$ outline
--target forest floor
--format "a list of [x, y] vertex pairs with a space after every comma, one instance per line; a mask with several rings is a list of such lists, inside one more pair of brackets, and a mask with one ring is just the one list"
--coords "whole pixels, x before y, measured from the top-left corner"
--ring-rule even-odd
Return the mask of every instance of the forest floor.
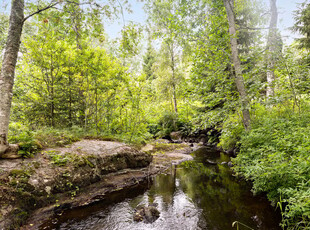
[[193, 150], [186, 144], [173, 144], [154, 142], [146, 145], [140, 150], [134, 147], [118, 142], [91, 140], [82, 140], [65, 147], [50, 148], [42, 151], [31, 158], [26, 159], [0, 160], [0, 229], [7, 229], [9, 225], [13, 229], [21, 225], [25, 226], [21, 229], [38, 229], [41, 223], [45, 221], [52, 216], [65, 210], [85, 206], [104, 199], [107, 194], [134, 186], [151, 179], [151, 177], [167, 169], [173, 165], [193, 158], [189, 154]]

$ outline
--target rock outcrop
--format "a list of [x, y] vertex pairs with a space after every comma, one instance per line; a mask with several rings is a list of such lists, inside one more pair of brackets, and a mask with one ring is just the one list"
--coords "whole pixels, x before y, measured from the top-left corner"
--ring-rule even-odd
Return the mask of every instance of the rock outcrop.
[[17, 229], [26, 220], [30, 213], [37, 209], [48, 205], [57, 203], [61, 199], [74, 198], [79, 191], [86, 187], [103, 180], [107, 174], [116, 173], [123, 170], [132, 170], [148, 167], [152, 160], [152, 155], [138, 150], [123, 143], [106, 141], [90, 140], [82, 140], [67, 147], [59, 148], [47, 149], [37, 154], [33, 158], [25, 159], [18, 159], [10, 160], [0, 159], [0, 229]]

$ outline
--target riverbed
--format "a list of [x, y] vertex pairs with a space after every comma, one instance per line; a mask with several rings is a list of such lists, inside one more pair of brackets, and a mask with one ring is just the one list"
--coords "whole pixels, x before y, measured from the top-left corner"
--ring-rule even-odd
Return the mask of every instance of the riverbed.
[[[233, 176], [232, 171], [228, 165], [229, 157], [223, 153], [207, 148], [202, 148], [192, 153], [194, 160], [185, 162], [179, 165], [174, 165], [166, 172], [158, 175], [135, 187], [110, 194], [104, 200], [92, 205], [55, 214], [50, 220], [40, 226], [40, 229], [109, 230], [167, 230], [194, 230], [203, 229], [218, 230], [237, 229], [238, 224], [240, 229], [280, 230], [279, 224], [281, 219], [280, 214], [270, 204], [264, 196], [254, 196], [251, 192], [251, 185], [243, 180]], [[137, 205], [146, 205], [157, 202], [160, 216], [154, 223], [133, 222], [133, 216]], [[235, 222], [234, 228], [231, 226]]]

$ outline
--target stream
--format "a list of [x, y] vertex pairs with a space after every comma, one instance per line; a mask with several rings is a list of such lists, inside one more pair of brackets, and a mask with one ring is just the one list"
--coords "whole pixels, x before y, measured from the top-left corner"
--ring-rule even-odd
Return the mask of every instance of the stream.
[[[67, 211], [60, 216], [55, 215], [52, 219], [40, 226], [41, 229], [108, 230], [194, 230], [202, 229], [213, 230], [220, 230], [237, 229], [237, 223], [233, 229], [232, 223], [238, 221], [240, 230], [245, 229], [280, 230], [279, 224], [281, 219], [280, 215], [270, 204], [264, 196], [253, 196], [250, 190], [252, 186], [243, 180], [233, 177], [231, 169], [225, 164], [220, 163], [230, 161], [228, 156], [224, 154], [208, 148], [202, 148], [192, 153], [195, 155], [193, 161], [184, 162], [180, 165], [174, 166], [165, 173], [156, 176], [152, 182], [148, 182], [141, 184], [134, 188], [124, 190], [111, 194], [104, 200], [96, 204], [90, 206]], [[154, 202], [157, 203], [160, 216], [154, 223], [133, 222], [133, 217], [135, 206], [142, 204], [147, 205]]]

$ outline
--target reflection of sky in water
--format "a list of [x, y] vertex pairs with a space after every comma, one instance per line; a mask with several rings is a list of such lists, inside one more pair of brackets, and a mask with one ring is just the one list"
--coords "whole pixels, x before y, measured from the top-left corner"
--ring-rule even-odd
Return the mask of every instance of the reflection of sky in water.
[[169, 204], [166, 203], [161, 195], [155, 195], [154, 200], [158, 204], [158, 208], [161, 213], [159, 218], [153, 224], [148, 224], [141, 222], [137, 223], [133, 221], [134, 206], [136, 206], [136, 203], [141, 204], [148, 204], [149, 196], [148, 192], [141, 196], [139, 196], [133, 199], [129, 199], [114, 205], [114, 206], [93, 215], [78, 223], [70, 223], [62, 224], [60, 229], [75, 229], [110, 230], [118, 230], [116, 229], [125, 230], [166, 230], [192, 230], [200, 229], [198, 226], [201, 212], [197, 208], [191, 201], [189, 197], [179, 188], [180, 183], [176, 179], [176, 190]]

